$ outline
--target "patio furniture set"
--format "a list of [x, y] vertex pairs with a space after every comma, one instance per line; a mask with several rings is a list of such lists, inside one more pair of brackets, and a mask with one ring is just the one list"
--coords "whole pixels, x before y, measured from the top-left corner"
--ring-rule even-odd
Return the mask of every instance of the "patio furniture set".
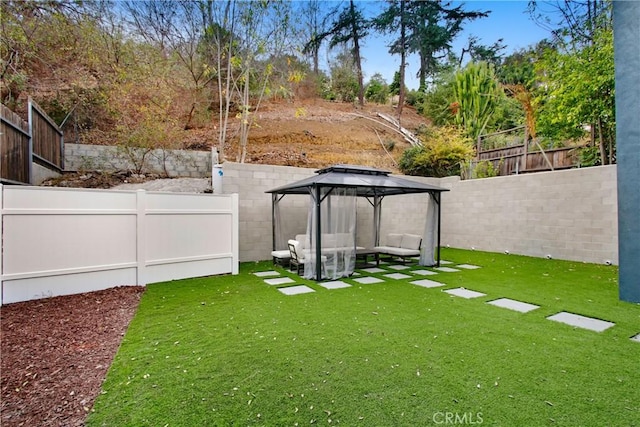
[[[422, 239], [420, 235], [391, 233], [386, 236], [385, 245], [368, 248], [355, 246], [356, 265], [365, 266], [369, 264], [369, 256], [374, 258], [376, 266], [380, 265], [381, 256], [391, 259], [398, 259], [404, 264], [408, 258], [419, 256]], [[301, 274], [304, 269], [305, 260], [311, 257], [315, 260], [314, 253], [310, 248], [308, 236], [300, 234], [293, 239], [288, 240], [288, 250], [277, 250], [272, 252], [273, 263], [288, 267], [291, 271], [296, 270], [297, 274]], [[322, 237], [323, 243], [332, 251], [349, 251], [354, 249], [347, 244], [350, 234], [327, 234]], [[323, 266], [327, 259], [326, 255], [320, 255]]]

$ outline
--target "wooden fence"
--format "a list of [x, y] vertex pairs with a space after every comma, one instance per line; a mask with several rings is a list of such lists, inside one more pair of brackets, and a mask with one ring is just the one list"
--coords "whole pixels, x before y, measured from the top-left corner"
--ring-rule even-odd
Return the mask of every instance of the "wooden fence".
[[519, 131], [525, 131], [523, 126], [505, 131], [479, 137], [476, 150], [477, 155], [471, 166], [470, 176], [479, 163], [489, 162], [499, 176], [534, 172], [560, 170], [579, 166], [579, 147], [568, 147], [544, 150], [535, 140], [528, 140], [526, 133], [518, 138], [511, 136], [511, 142], [502, 147], [496, 148], [487, 148], [485, 138], [493, 136], [500, 136]]
[[480, 162], [490, 162], [493, 166], [495, 170], [499, 171], [500, 176], [515, 174], [545, 171], [559, 170], [577, 167], [579, 163], [578, 154], [578, 147], [569, 147], [540, 151], [532, 151], [526, 150], [524, 144], [481, 152], [477, 158], [476, 164]]
[[64, 159], [63, 152], [64, 148], [63, 141], [63, 132], [47, 114], [36, 104], [30, 98], [29, 103], [29, 122], [31, 133], [34, 160], [43, 165], [62, 171], [64, 168]]
[[64, 147], [63, 132], [42, 110], [36, 103], [29, 99], [28, 106], [29, 122], [25, 121], [18, 115], [0, 103], [1, 126], [0, 131], [0, 183], [21, 184], [28, 184], [32, 182], [32, 161], [45, 167], [59, 172], [64, 169]]
[[16, 114], [10, 110], [5, 105], [0, 104], [0, 117], [1, 121], [0, 134], [0, 182], [13, 183], [30, 183], [31, 167], [30, 134], [28, 123], [24, 121]]

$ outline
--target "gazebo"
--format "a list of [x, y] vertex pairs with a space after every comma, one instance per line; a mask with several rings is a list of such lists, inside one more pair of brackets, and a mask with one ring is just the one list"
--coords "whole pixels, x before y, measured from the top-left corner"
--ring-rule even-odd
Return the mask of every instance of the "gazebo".
[[[427, 204], [426, 224], [423, 236], [420, 260], [421, 265], [440, 265], [440, 236], [441, 192], [450, 190], [390, 175], [389, 171], [355, 165], [335, 165], [317, 171], [314, 176], [266, 191], [272, 195], [273, 250], [278, 246], [276, 228], [279, 212], [279, 203], [286, 194], [309, 195], [310, 199], [307, 227], [308, 251], [311, 255], [305, 263], [305, 278], [321, 280], [323, 276], [323, 267], [328, 253], [333, 268], [327, 276], [332, 279], [353, 273], [355, 261], [356, 197], [365, 197], [373, 208], [373, 235], [374, 247], [380, 244], [381, 203], [386, 196], [421, 193], [429, 193], [431, 203]], [[344, 256], [345, 248], [352, 249], [351, 256]], [[339, 258], [330, 256], [340, 254]]]

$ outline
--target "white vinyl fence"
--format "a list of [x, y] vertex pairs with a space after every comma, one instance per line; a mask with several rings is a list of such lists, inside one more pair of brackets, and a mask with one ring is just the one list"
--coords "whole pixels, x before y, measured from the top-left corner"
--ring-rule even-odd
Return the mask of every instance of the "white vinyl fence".
[[94, 291], [122, 285], [145, 285], [149, 283], [186, 278], [238, 272], [238, 195], [205, 195], [199, 194], [96, 190], [11, 186], [0, 186], [0, 230], [2, 255], [0, 259], [0, 275], [1, 303], [5, 304], [45, 297]]

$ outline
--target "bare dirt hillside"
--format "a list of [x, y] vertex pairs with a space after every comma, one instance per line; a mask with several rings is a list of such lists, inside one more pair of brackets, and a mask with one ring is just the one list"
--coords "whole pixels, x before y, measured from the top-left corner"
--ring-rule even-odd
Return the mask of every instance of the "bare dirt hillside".
[[[404, 150], [411, 146], [400, 134], [389, 127], [375, 122], [375, 120], [385, 123], [377, 114], [382, 113], [395, 118], [397, 112], [390, 106], [371, 104], [359, 109], [352, 104], [315, 100], [303, 102], [293, 103], [286, 102], [265, 104], [258, 110], [255, 126], [250, 130], [246, 162], [253, 163], [310, 167], [321, 167], [339, 163], [366, 165], [397, 171], [397, 162]], [[401, 119], [401, 126], [412, 132], [428, 123], [425, 119], [409, 107], [405, 107]], [[231, 146], [226, 148], [226, 159], [235, 161], [238, 151], [238, 142], [232, 142]], [[215, 129], [199, 129], [198, 133], [208, 132], [210, 138], [215, 136]]]

